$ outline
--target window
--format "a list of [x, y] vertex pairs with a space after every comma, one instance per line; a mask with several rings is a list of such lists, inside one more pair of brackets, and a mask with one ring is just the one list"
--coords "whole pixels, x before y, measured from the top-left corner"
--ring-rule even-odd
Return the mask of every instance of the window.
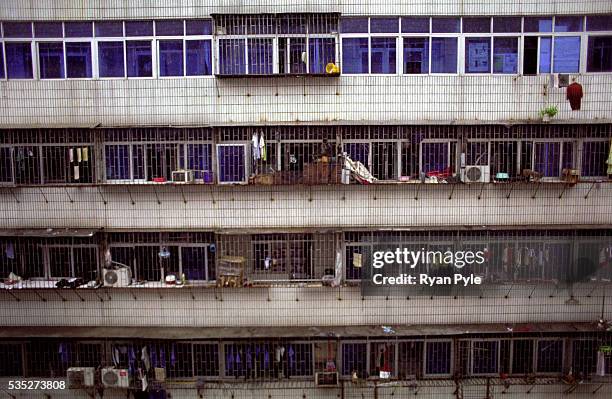
[[126, 36], [153, 36], [153, 21], [125, 21], [125, 32]]
[[210, 75], [212, 74], [211, 51], [211, 40], [186, 40], [186, 63], [187, 67], [186, 74], [188, 76], [195, 76]]
[[586, 31], [612, 31], [612, 15], [600, 15], [596, 16], [586, 16]]
[[516, 74], [518, 71], [518, 37], [493, 37], [493, 43], [494, 47], [493, 52], [493, 73], [512, 74]]
[[520, 33], [521, 29], [522, 17], [493, 17], [493, 32], [498, 33]]
[[396, 74], [396, 38], [392, 37], [390, 38], [382, 37], [371, 37], [371, 72], [374, 74]]
[[2, 23], [5, 38], [32, 38], [32, 24], [29, 22], [6, 22], [6, 21]]
[[0, 376], [3, 377], [23, 376], [22, 345], [18, 344], [6, 344], [2, 343], [0, 346]]
[[457, 73], [457, 38], [451, 37], [432, 37], [431, 42], [431, 73], [449, 73], [453, 74]]
[[269, 341], [252, 341], [240, 343], [225, 344], [225, 377], [266, 378], [288, 378], [294, 376], [313, 376], [312, 343], [275, 342]]
[[426, 174], [431, 173], [439, 174], [440, 173], [452, 173], [453, 171], [455, 160], [455, 153], [456, 143], [452, 142], [426, 142], [421, 144], [421, 171]]
[[42, 79], [64, 79], [64, 61], [63, 42], [38, 42], [40, 77]]
[[449, 375], [451, 372], [451, 352], [452, 354], [451, 342], [441, 341], [439, 342], [435, 341], [426, 343], [426, 350], [425, 373], [427, 375]]
[[88, 247], [84, 246], [58, 245], [50, 245], [46, 247], [48, 263], [48, 267], [47, 278], [60, 278], [81, 277], [87, 282], [96, 279], [98, 266], [97, 251], [97, 247], [93, 245]]
[[[551, 47], [552, 37], [524, 36], [524, 43], [523, 66], [523, 75], [535, 75], [538, 73], [550, 73], [551, 69]], [[538, 53], [539, 55], [539, 68], [538, 65]]]
[[292, 279], [309, 279], [313, 278], [313, 266], [312, 251], [313, 247], [312, 236], [299, 234], [271, 234], [269, 235], [259, 235], [253, 236], [253, 269], [255, 273], [277, 274], [284, 275]]
[[423, 361], [424, 357], [424, 343], [419, 341], [411, 341], [407, 342], [400, 342], [398, 346], [399, 355], [398, 358], [398, 376], [402, 379], [410, 379], [415, 378], [419, 379], [423, 378], [424, 365]]
[[183, 40], [159, 40], [159, 70], [160, 76], [166, 77], [167, 76], [183, 76], [184, 72], [183, 63]]
[[[326, 72], [326, 64], [335, 62], [335, 38], [309, 38], [309, 70], [311, 74], [322, 74]], [[293, 71], [294, 66], [299, 65], [301, 66], [299, 56], [300, 58], [299, 46], [296, 52], [295, 48], [290, 49], [290, 53], [292, 56], [291, 71]], [[297, 69], [296, 67], [296, 72], [300, 72]]]
[[512, 355], [512, 374], [520, 374], [524, 375], [533, 373], [534, 349], [534, 341], [530, 339], [523, 339], [519, 340], [513, 340], [512, 343], [513, 348]]
[[534, 170], [543, 174], [544, 177], [560, 177], [561, 157], [561, 142], [536, 142], [534, 145]]
[[4, 52], [3, 47], [1, 42], [0, 44], [0, 79], [4, 79], [5, 78], [4, 65]]
[[404, 70], [404, 74], [425, 74], [429, 73], [429, 38], [425, 37], [404, 37]]
[[552, 17], [524, 17], [524, 32], [552, 32]]
[[580, 60], [580, 46], [581, 38], [578, 36], [559, 36], [554, 38], [554, 46], [553, 69], [553, 73], [574, 73], [579, 72]]
[[0, 147], [0, 183], [13, 183], [12, 151], [11, 147]]
[[398, 18], [370, 18], [370, 33], [397, 33], [399, 30], [399, 22]]
[[374, 376], [379, 376], [381, 372], [390, 372], [393, 377], [397, 375], [395, 368], [395, 342], [370, 342], [370, 374]]
[[610, 141], [583, 141], [582, 159], [581, 176], [588, 177], [603, 177], [607, 175], [607, 165], [608, 153], [610, 145]]
[[[33, 79], [32, 58], [31, 42], [24, 43], [18, 42], [6, 42], [5, 45], [6, 53], [7, 75], [8, 79]], [[5, 22], [3, 26], [7, 26]]]
[[65, 37], [70, 38], [84, 38], [93, 36], [92, 26], [92, 22], [64, 22], [64, 29]]
[[67, 342], [61, 342], [35, 341], [26, 344], [26, 345], [27, 377], [38, 377], [63, 378], [66, 374], [67, 369], [72, 366], [71, 362], [75, 357], [74, 344]]
[[583, 29], [583, 17], [577, 16], [567, 16], [563, 17], [557, 16], [555, 19], [555, 32], [581, 32]]
[[245, 145], [217, 145], [217, 151], [218, 173], [219, 183], [232, 183], [245, 182], [246, 178], [246, 162]]
[[345, 38], [342, 39], [343, 69], [343, 73], [354, 74], [365, 74], [369, 73], [369, 53], [368, 38]]
[[572, 369], [574, 373], [580, 373], [586, 376], [596, 373], [597, 359], [597, 354], [599, 346], [596, 341], [592, 340], [581, 339], [572, 341]]
[[39, 184], [41, 183], [39, 148], [35, 146], [18, 146], [14, 148], [13, 156], [14, 162], [14, 168], [15, 184]]
[[487, 33], [491, 32], [491, 19], [487, 17], [475, 17], [471, 18], [465, 17], [467, 18], [463, 18], [463, 33]]
[[341, 33], [368, 33], [368, 18], [342, 18], [340, 22]]
[[114, 42], [98, 42], [98, 56], [99, 76], [104, 78], [111, 77], [125, 77], [124, 54], [124, 42], [120, 41]]
[[474, 375], [483, 374], [494, 374], [498, 373], [499, 341], [472, 341], [472, 359], [473, 357], [472, 372]]
[[44, 146], [42, 149], [43, 161], [44, 183], [89, 183], [93, 182], [94, 171], [93, 150], [91, 146], [74, 147], [60, 146]]
[[127, 180], [131, 179], [130, 156], [130, 152], [129, 145], [105, 145], [105, 152], [106, 178], [108, 180]]
[[123, 22], [119, 21], [105, 21], [103, 22], [95, 22], [95, 27], [96, 37], [123, 37]]
[[260, 74], [265, 75], [273, 73], [273, 39], [269, 38], [257, 38], [255, 39], [248, 39], [248, 57], [249, 61], [248, 70], [248, 74]]
[[491, 67], [490, 58], [491, 52], [491, 38], [485, 37], [470, 38], [470, 37], [465, 39], [465, 73], [491, 73]]
[[152, 50], [150, 41], [126, 41], [127, 67], [127, 77], [152, 77]]
[[219, 377], [219, 347], [217, 344], [193, 343], [194, 365], [194, 376], [215, 377]]
[[202, 181], [205, 183], [213, 183], [212, 151], [212, 144], [186, 144], [186, 163], [181, 153], [180, 155], [180, 163], [182, 168], [193, 170], [194, 172], [194, 178], [198, 181]]
[[588, 41], [587, 66], [587, 72], [612, 72], [612, 36], [589, 36]]
[[220, 74], [227, 74], [231, 75], [238, 74], [246, 74], [246, 68], [245, 39], [219, 39], [218, 43], [219, 45], [219, 60]]
[[541, 373], [561, 373], [563, 362], [563, 341], [559, 340], [540, 340], [537, 344], [537, 367], [536, 372]]
[[34, 22], [34, 36], [37, 38], [63, 38], [63, 30], [61, 22]]
[[78, 42], [65, 42], [66, 50], [67, 78], [91, 78], [92, 76], [91, 44], [87, 42], [80, 43]]
[[432, 33], [460, 33], [460, 18], [448, 18], [432, 18]]
[[342, 375], [351, 376], [354, 372], [360, 378], [367, 378], [367, 343], [342, 343]]
[[155, 21], [155, 32], [156, 36], [184, 36], [184, 24], [182, 20], [164, 20], [162, 21]]
[[186, 20], [186, 35], [212, 35], [212, 20]]
[[401, 33], [430, 33], [430, 22], [429, 18], [424, 18], [403, 17], [401, 20]]

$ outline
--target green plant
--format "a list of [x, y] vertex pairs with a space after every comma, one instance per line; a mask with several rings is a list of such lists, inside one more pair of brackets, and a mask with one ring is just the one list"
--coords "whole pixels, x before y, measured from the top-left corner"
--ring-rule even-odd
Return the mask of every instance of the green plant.
[[551, 118], [558, 114], [558, 108], [555, 106], [549, 106], [540, 111], [540, 116], [542, 117], [547, 116]]

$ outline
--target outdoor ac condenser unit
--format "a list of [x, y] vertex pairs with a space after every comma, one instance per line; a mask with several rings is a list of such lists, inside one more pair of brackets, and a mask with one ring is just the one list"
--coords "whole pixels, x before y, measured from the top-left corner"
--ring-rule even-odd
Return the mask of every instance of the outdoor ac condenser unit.
[[172, 172], [172, 181], [176, 183], [193, 183], [194, 181], [194, 174], [193, 170], [178, 170]]
[[102, 368], [101, 379], [104, 387], [109, 388], [129, 388], [129, 379], [128, 370], [124, 369], [106, 368]]
[[122, 267], [117, 269], [103, 269], [103, 280], [104, 286], [111, 287], [121, 287], [130, 286], [132, 278], [130, 269], [126, 267]]
[[86, 387], [94, 387], [94, 373], [95, 369], [92, 367], [70, 367], [67, 371], [67, 384], [68, 388], [75, 389]]
[[318, 387], [334, 387], [338, 386], [338, 372], [317, 372], [315, 375], [315, 385]]
[[461, 181], [465, 183], [486, 183], [490, 182], [490, 166], [486, 165], [484, 166], [473, 166], [469, 165], [461, 170]]

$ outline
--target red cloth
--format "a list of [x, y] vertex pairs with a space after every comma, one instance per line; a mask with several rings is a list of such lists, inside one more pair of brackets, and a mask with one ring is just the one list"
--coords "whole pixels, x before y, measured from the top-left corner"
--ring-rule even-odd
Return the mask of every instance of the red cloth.
[[570, 104], [572, 110], [580, 110], [581, 104], [581, 100], [583, 96], [583, 92], [582, 87], [579, 83], [575, 82], [567, 86], [567, 94], [566, 98], [569, 100]]

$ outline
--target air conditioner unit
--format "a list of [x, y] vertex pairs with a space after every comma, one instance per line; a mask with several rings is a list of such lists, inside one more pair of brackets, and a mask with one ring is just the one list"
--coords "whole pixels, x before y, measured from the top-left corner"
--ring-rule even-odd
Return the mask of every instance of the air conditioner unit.
[[462, 169], [461, 170], [461, 181], [465, 183], [486, 183], [490, 182], [490, 168], [488, 165], [484, 166], [471, 166], [469, 165]]
[[103, 269], [103, 280], [104, 286], [111, 287], [125, 287], [130, 285], [132, 277], [131, 274], [131, 269], [127, 267], [122, 267], [117, 269]]
[[94, 387], [94, 375], [95, 369], [92, 367], [70, 367], [67, 371], [67, 384], [68, 388], [75, 389], [86, 387]]
[[338, 386], [338, 372], [316, 372], [315, 375], [315, 385], [318, 387], [334, 387]]
[[101, 379], [104, 387], [109, 388], [129, 388], [129, 377], [128, 370], [124, 369], [107, 368], [103, 368], [101, 374]]
[[181, 169], [182, 170], [173, 171], [172, 174], [172, 181], [176, 183], [193, 183], [194, 181], [194, 174], [193, 170], [189, 170]]

